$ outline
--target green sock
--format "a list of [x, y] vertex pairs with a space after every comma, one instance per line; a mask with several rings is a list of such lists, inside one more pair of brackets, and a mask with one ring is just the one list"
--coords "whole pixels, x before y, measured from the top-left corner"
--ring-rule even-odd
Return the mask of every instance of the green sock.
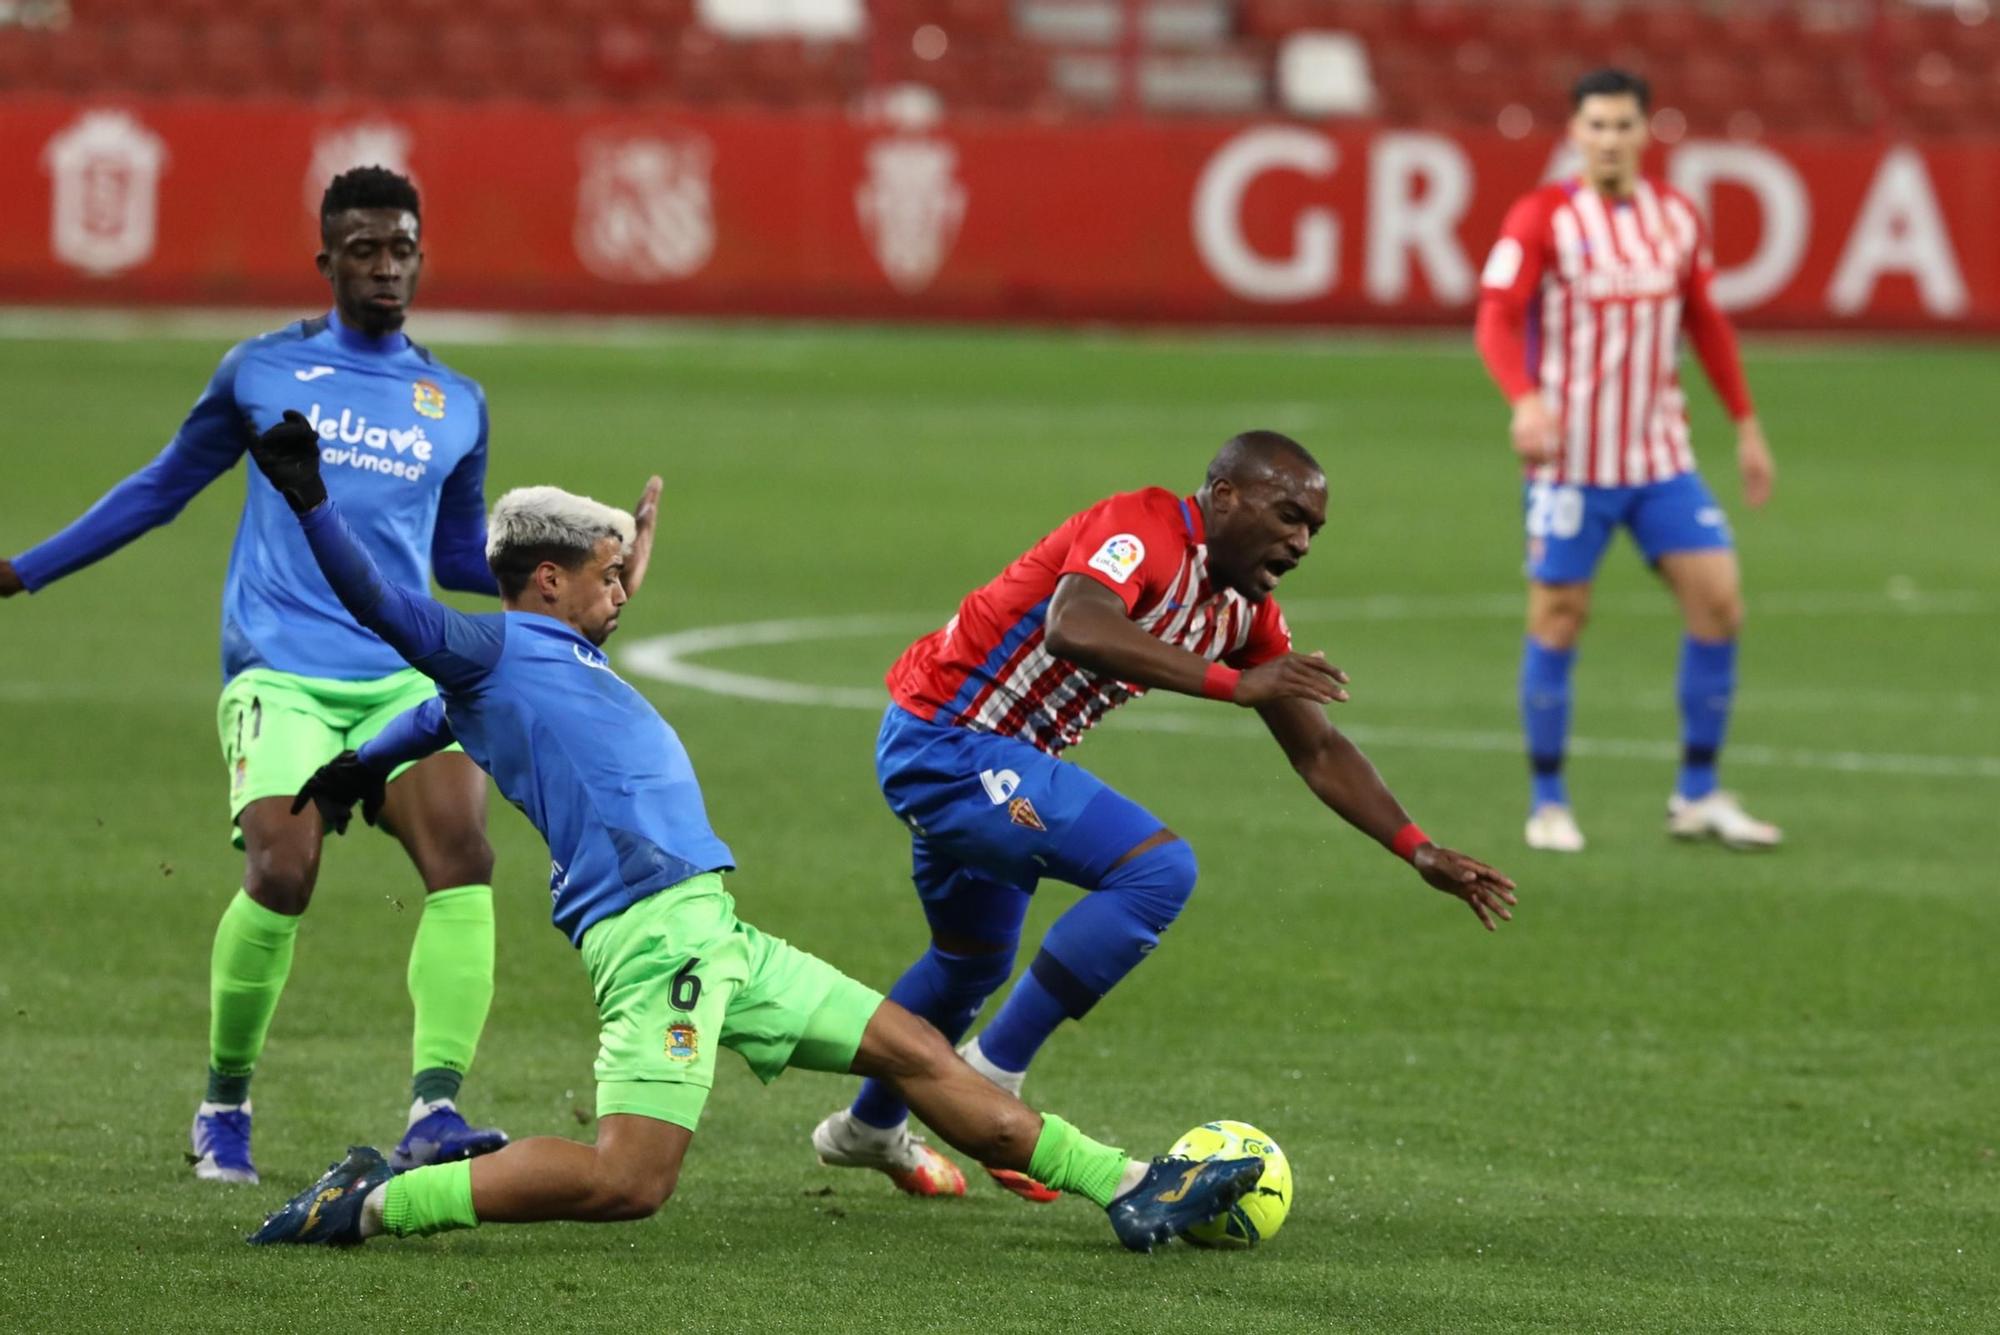
[[470, 1066], [494, 993], [494, 918], [491, 886], [471, 885], [436, 891], [427, 896], [409, 958], [408, 985], [414, 1011], [413, 1052], [413, 1096], [422, 1101], [455, 1097], [461, 1079]]
[[254, 1070], [292, 962], [300, 917], [280, 914], [262, 906], [239, 889], [218, 924], [211, 957], [211, 1043], [209, 1100], [221, 1103], [241, 1103], [247, 1096], [250, 1073]]
[[1083, 1196], [1101, 1207], [1108, 1207], [1131, 1158], [1124, 1151], [1093, 1141], [1057, 1115], [1043, 1113], [1043, 1129], [1031, 1156], [1028, 1175], [1051, 1187]]
[[389, 1180], [383, 1202], [383, 1231], [394, 1236], [421, 1236], [448, 1230], [476, 1227], [479, 1222], [473, 1208], [470, 1160], [426, 1166], [398, 1174]]

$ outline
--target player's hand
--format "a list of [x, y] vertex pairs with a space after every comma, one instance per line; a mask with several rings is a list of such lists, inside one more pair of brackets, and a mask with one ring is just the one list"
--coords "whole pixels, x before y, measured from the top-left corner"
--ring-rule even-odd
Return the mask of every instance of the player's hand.
[[1309, 655], [1291, 653], [1244, 671], [1238, 681], [1233, 699], [1240, 706], [1253, 707], [1286, 699], [1304, 699], [1320, 704], [1345, 702], [1349, 697], [1345, 687], [1349, 680], [1346, 673], [1326, 660], [1322, 652]]
[[1510, 432], [1513, 449], [1526, 465], [1537, 466], [1555, 462], [1558, 456], [1559, 438], [1557, 423], [1539, 391], [1531, 391], [1514, 401]]
[[351, 820], [353, 806], [358, 801], [361, 805], [363, 818], [370, 826], [377, 825], [387, 796], [385, 777], [363, 762], [355, 751], [349, 749], [318, 769], [297, 794], [291, 808], [292, 814], [300, 814], [309, 803], [317, 808], [326, 826], [337, 834], [344, 834]]
[[1477, 916], [1488, 931], [1496, 930], [1496, 920], [1511, 921], [1510, 907], [1517, 904], [1514, 882], [1496, 869], [1457, 851], [1434, 844], [1424, 844], [1414, 853], [1413, 864], [1421, 876], [1435, 889], [1463, 900]]
[[8, 560], [0, 559], [0, 598], [10, 597], [25, 591], [25, 583]]
[[295, 513], [305, 513], [326, 500], [327, 493], [320, 475], [320, 438], [306, 418], [295, 410], [286, 410], [281, 421], [262, 434], [250, 447], [255, 464], [283, 495]]
[[1770, 500], [1775, 480], [1775, 464], [1758, 420], [1754, 416], [1743, 419], [1738, 425], [1738, 460], [1746, 503], [1754, 509], [1763, 507]]
[[638, 504], [634, 507], [635, 534], [630, 550], [626, 555], [622, 580], [627, 598], [636, 596], [649, 563], [657, 524], [659, 502], [663, 488], [662, 477], [655, 475], [648, 480]]

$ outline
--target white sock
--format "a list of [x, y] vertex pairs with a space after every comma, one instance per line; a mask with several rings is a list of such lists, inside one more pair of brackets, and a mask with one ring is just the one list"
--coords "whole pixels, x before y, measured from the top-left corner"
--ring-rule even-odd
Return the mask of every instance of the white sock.
[[1115, 1200], [1133, 1191], [1143, 1179], [1151, 1166], [1149, 1163], [1135, 1158], [1129, 1161], [1121, 1177], [1113, 1198]]
[[877, 1128], [854, 1116], [850, 1109], [846, 1114], [848, 1136], [855, 1141], [874, 1146], [886, 1146], [897, 1142], [907, 1136], [907, 1117], [890, 1128]]
[[240, 1111], [248, 1114], [251, 1110], [251, 1102], [247, 1100], [241, 1104], [223, 1104], [204, 1101], [198, 1106], [198, 1116], [211, 1116], [219, 1113]]
[[455, 1103], [451, 1098], [427, 1101], [421, 1099], [413, 1101], [410, 1109], [406, 1126], [412, 1126], [432, 1112], [441, 1108], [449, 1108], [455, 1110]]
[[371, 1190], [364, 1200], [360, 1220], [360, 1236], [365, 1239], [381, 1234], [383, 1230], [383, 1217], [387, 1184], [386, 1182]]
[[1025, 1081], [1025, 1071], [1016, 1072], [1008, 1071], [996, 1065], [984, 1053], [976, 1036], [960, 1047], [959, 1054], [971, 1067], [990, 1082], [1018, 1098]]

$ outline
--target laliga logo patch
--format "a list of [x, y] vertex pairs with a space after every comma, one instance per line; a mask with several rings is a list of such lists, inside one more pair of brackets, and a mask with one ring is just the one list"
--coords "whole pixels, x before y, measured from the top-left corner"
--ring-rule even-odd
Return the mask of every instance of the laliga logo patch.
[[1088, 565], [1107, 574], [1115, 581], [1124, 584], [1145, 558], [1145, 549], [1141, 540], [1133, 534], [1118, 534], [1108, 539], [1090, 559]]
[[665, 1053], [668, 1058], [680, 1062], [693, 1062], [698, 1056], [698, 1029], [693, 1023], [682, 1021], [669, 1026], [665, 1038]]
[[1008, 806], [1010, 819], [1014, 824], [1040, 831], [1045, 831], [1046, 827], [1028, 798], [1024, 797], [1016, 797]]
[[419, 415], [433, 419], [442, 419], [445, 415], [445, 395], [440, 386], [430, 380], [417, 380], [413, 386], [413, 408]]

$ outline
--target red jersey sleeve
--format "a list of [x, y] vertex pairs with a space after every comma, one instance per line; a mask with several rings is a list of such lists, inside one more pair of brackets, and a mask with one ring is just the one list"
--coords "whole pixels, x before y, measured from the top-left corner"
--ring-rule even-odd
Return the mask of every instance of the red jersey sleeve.
[[1714, 276], [1713, 252], [1705, 223], [1689, 201], [1676, 194], [1672, 201], [1685, 210], [1694, 227], [1695, 241], [1683, 279], [1683, 325], [1711, 383], [1733, 420], [1741, 420], [1754, 412], [1741, 362], [1739, 345], [1731, 322], [1715, 301], [1711, 290]]
[[1288, 624], [1276, 599], [1268, 598], [1254, 606], [1248, 636], [1243, 646], [1224, 658], [1225, 665], [1244, 671], [1292, 652], [1293, 646]]
[[1541, 189], [1518, 200], [1507, 216], [1483, 268], [1480, 281], [1481, 296], [1476, 323], [1476, 343], [1489, 373], [1510, 401], [1536, 388], [1536, 376], [1528, 365], [1527, 310], [1549, 266], [1551, 252], [1550, 229], [1552, 195]]
[[[1094, 580], [1121, 598], [1129, 616], [1144, 602], [1150, 603], [1165, 595], [1180, 569], [1187, 538], [1177, 513], [1170, 518], [1161, 499], [1169, 494], [1140, 492], [1116, 496], [1082, 515], [1058, 577], [1075, 574]], [[1177, 511], [1178, 497], [1171, 502]]]

